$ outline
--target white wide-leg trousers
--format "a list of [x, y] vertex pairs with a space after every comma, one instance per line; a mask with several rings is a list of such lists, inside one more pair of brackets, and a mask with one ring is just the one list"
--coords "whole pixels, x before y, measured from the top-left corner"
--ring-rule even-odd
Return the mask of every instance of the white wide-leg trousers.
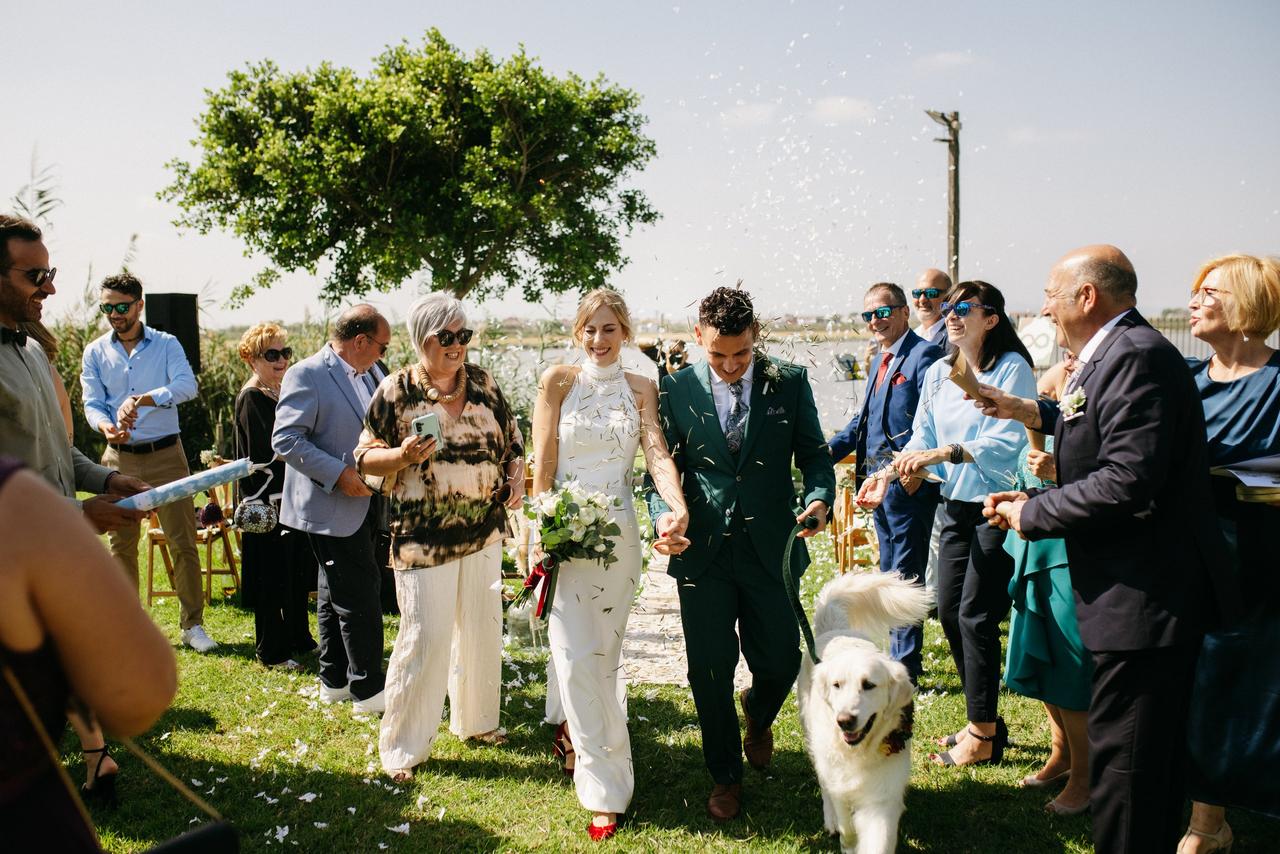
[[597, 562], [571, 561], [561, 565], [548, 629], [553, 667], [549, 667], [549, 692], [556, 690], [575, 752], [574, 782], [581, 806], [595, 812], [626, 812], [634, 792], [634, 775], [625, 704], [625, 682], [620, 671], [624, 635], [639, 576], [640, 558], [638, 535], [634, 526], [625, 526], [616, 550], [619, 560], [608, 568]]
[[389, 770], [413, 768], [427, 759], [439, 729], [446, 692], [450, 700], [450, 730], [460, 738], [486, 733], [499, 727], [503, 624], [500, 592], [495, 587], [501, 572], [501, 545], [500, 541], [459, 560], [431, 568], [395, 571], [401, 621], [386, 675], [386, 709], [382, 719], [379, 746], [382, 768]]

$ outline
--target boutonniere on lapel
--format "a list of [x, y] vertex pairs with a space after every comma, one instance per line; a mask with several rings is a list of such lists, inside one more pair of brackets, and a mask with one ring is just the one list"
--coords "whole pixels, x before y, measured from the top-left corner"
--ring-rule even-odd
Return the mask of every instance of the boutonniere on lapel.
[[1078, 387], [1064, 396], [1060, 402], [1060, 411], [1063, 419], [1069, 421], [1084, 414], [1084, 408], [1087, 401], [1086, 390], [1082, 387]]
[[765, 381], [762, 391], [765, 395], [769, 393], [771, 384], [778, 384], [781, 379], [781, 370], [777, 363], [773, 362], [762, 349], [757, 348], [753, 354], [760, 367], [760, 371]]

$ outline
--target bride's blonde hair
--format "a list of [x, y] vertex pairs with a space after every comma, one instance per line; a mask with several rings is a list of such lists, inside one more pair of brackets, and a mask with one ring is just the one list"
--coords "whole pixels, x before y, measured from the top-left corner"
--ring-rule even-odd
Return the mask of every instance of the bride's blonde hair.
[[612, 288], [602, 287], [588, 292], [580, 302], [573, 325], [573, 337], [575, 342], [580, 344], [582, 340], [582, 330], [600, 308], [607, 307], [614, 313], [621, 327], [625, 340], [632, 340], [632, 328], [629, 310], [621, 294]]

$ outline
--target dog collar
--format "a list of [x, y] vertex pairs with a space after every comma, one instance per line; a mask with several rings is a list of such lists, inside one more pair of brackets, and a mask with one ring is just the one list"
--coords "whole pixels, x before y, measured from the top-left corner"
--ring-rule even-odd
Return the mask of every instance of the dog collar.
[[879, 746], [880, 752], [886, 756], [891, 756], [906, 749], [913, 733], [914, 700], [901, 709], [898, 727], [886, 735]]

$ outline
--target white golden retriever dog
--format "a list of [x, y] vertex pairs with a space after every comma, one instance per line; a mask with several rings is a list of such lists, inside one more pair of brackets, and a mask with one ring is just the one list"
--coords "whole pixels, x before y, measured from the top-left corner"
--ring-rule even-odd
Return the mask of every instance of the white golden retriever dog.
[[910, 731], [914, 690], [905, 667], [881, 651], [891, 628], [921, 622], [929, 611], [932, 597], [928, 591], [893, 574], [869, 573], [846, 574], [827, 583], [818, 596], [814, 625], [819, 664], [814, 665], [806, 652], [802, 657], [797, 695], [807, 748], [815, 768], [822, 795], [826, 831], [839, 834], [842, 851], [863, 854], [887, 854], [894, 851], [910, 773]]

